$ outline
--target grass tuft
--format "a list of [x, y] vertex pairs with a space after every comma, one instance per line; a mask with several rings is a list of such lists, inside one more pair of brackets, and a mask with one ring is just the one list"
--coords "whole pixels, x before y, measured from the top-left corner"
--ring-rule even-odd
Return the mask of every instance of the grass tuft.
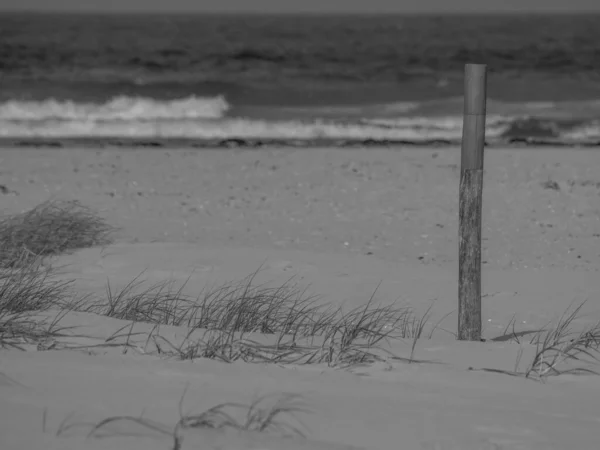
[[130, 320], [164, 325], [183, 326], [213, 330], [226, 330], [272, 334], [280, 332], [317, 330], [320, 325], [321, 314], [324, 308], [317, 304], [318, 297], [306, 294], [306, 289], [301, 287], [291, 279], [278, 286], [260, 285], [253, 284], [258, 271], [240, 281], [226, 283], [215, 288], [203, 290], [198, 296], [191, 296], [184, 293], [187, 281], [177, 287], [173, 280], [165, 280], [143, 288], [142, 273], [119, 291], [114, 291], [108, 282], [106, 292], [106, 301], [90, 305], [86, 311], [124, 320]]
[[0, 268], [28, 267], [32, 261], [41, 261], [42, 257], [54, 256], [78, 249], [106, 245], [111, 242], [110, 235], [116, 229], [107, 223], [93, 211], [77, 201], [54, 200], [45, 202], [24, 213], [6, 217], [0, 220]]
[[[543, 382], [552, 376], [558, 376], [562, 374], [589, 374], [600, 375], [600, 373], [589, 367], [600, 362], [600, 322], [584, 327], [578, 331], [574, 330], [573, 324], [581, 315], [581, 311], [586, 301], [573, 308], [571, 304], [555, 322], [549, 322], [546, 326], [539, 330], [517, 332], [515, 329], [516, 317], [512, 317], [502, 335], [491, 340], [498, 342], [511, 340], [520, 345], [513, 371], [506, 370], [485, 368], [481, 369], [469, 369], [508, 374], [512, 376], [521, 376]], [[524, 353], [521, 338], [530, 334], [534, 336], [530, 340], [529, 345], [534, 346], [533, 356], [527, 365], [524, 371], [518, 370]]]
[[[249, 405], [237, 403], [222, 403], [199, 414], [182, 414], [180, 419], [176, 426], [176, 430], [195, 428], [224, 429], [228, 428], [243, 431], [265, 432], [286, 437], [300, 436], [305, 438], [304, 427], [295, 415], [299, 413], [306, 413], [310, 412], [306, 407], [300, 395], [288, 393], [284, 394], [271, 394], [260, 397]], [[281, 416], [287, 416], [299, 425], [296, 425], [282, 419]]]
[[[34, 320], [35, 313], [54, 308], [94, 313], [133, 322], [144, 322], [157, 325], [187, 326], [190, 330], [183, 342], [173, 343], [158, 334], [148, 336], [160, 353], [181, 359], [208, 358], [231, 362], [238, 360], [248, 361], [309, 364], [325, 363], [331, 366], [346, 366], [377, 361], [389, 355], [382, 345], [391, 339], [413, 338], [413, 345], [421, 336], [428, 313], [418, 321], [410, 308], [393, 304], [383, 306], [374, 304], [376, 289], [367, 304], [347, 311], [321, 302], [319, 297], [311, 295], [292, 278], [280, 285], [256, 284], [256, 278], [261, 268], [242, 280], [205, 289], [194, 297], [184, 292], [187, 281], [177, 286], [173, 279], [145, 286], [141, 274], [117, 292], [108, 282], [105, 300], [90, 302], [74, 302], [67, 291], [71, 283], [51, 280], [51, 270], [42, 264], [44, 258], [82, 248], [109, 244], [113, 228], [91, 210], [76, 201], [48, 201], [25, 213], [0, 220], [0, 344], [16, 345], [20, 342], [42, 340], [57, 330], [57, 322], [45, 327]], [[103, 345], [117, 345], [114, 341]]]
[[200, 429], [223, 430], [231, 429], [236, 431], [264, 433], [284, 437], [306, 437], [303, 429], [306, 428], [296, 416], [300, 413], [310, 413], [300, 395], [288, 393], [264, 395], [248, 405], [230, 402], [217, 405], [203, 412], [196, 414], [183, 412], [183, 403], [186, 390], [179, 402], [180, 418], [172, 430], [161, 424], [143, 417], [127, 416], [115, 416], [107, 418], [95, 424], [85, 423], [70, 423], [71, 415], [66, 418], [56, 432], [57, 436], [64, 435], [71, 430], [79, 428], [92, 428], [87, 435], [88, 438], [104, 438], [123, 434], [107, 429], [116, 423], [127, 422], [141, 426], [158, 433], [172, 436], [173, 440], [172, 450], [181, 450], [183, 443], [182, 432], [187, 429]]
[[[394, 304], [374, 305], [376, 289], [366, 305], [344, 312], [342, 308], [320, 302], [318, 297], [311, 295], [291, 278], [280, 285], [254, 284], [258, 270], [239, 282], [230, 282], [203, 291], [196, 297], [184, 294], [185, 282], [178, 287], [171, 279], [145, 287], [139, 276], [119, 291], [114, 291], [108, 283], [106, 300], [88, 306], [84, 311], [130, 321], [151, 323], [157, 325], [187, 326], [190, 330], [182, 342], [175, 344], [156, 333], [152, 338], [159, 353], [181, 359], [208, 358], [231, 362], [236, 360], [287, 363], [325, 363], [336, 366], [358, 364], [381, 359], [373, 350], [380, 352], [380, 345], [392, 339], [420, 337], [428, 315], [418, 321], [410, 308]], [[273, 337], [266, 344], [250, 334]]]
[[[542, 381], [546, 380], [550, 376], [554, 376], [569, 373], [580, 373], [597, 374], [599, 373], [585, 366], [591, 362], [599, 362], [598, 355], [600, 351], [600, 321], [579, 331], [574, 331], [572, 327], [573, 323], [580, 315], [581, 310], [586, 302], [574, 308], [569, 307], [561, 316], [553, 326], [536, 334], [530, 343], [535, 344], [535, 353], [525, 372], [526, 379], [532, 377]], [[576, 367], [562, 367], [565, 362], [576, 363]]]
[[55, 308], [67, 311], [74, 302], [71, 292], [71, 281], [58, 280], [53, 277], [52, 269], [43, 268], [33, 259], [29, 266], [19, 269], [13, 268], [0, 270], [0, 347], [10, 347], [23, 349], [23, 345], [37, 343], [59, 335], [58, 323], [66, 312], [61, 312], [54, 320], [50, 321], [36, 317], [37, 313]]

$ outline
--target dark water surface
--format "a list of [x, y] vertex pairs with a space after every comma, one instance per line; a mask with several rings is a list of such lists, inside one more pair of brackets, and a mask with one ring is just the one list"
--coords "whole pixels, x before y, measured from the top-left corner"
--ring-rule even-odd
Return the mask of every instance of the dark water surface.
[[488, 137], [532, 136], [571, 140], [600, 138], [600, 15], [584, 15], [406, 16], [302, 16], [14, 15], [0, 15], [0, 136], [98, 136], [224, 138], [295, 138], [410, 139], [453, 138], [460, 136], [464, 63], [487, 63], [489, 72]]

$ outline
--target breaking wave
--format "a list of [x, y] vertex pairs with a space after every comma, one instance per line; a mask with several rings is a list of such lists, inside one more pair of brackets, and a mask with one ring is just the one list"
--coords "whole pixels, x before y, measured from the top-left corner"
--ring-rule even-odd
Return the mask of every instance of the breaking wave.
[[77, 103], [71, 100], [59, 101], [52, 99], [39, 102], [35, 101], [21, 101], [11, 100], [0, 104], [0, 120], [7, 121], [18, 121], [31, 122], [52, 120], [69, 121], [137, 121], [203, 119], [216, 119], [222, 117], [230, 107], [223, 97], [206, 98], [192, 97], [181, 99], [162, 101], [150, 98], [118, 96], [105, 103]]
[[[0, 138], [91, 138], [186, 139], [210, 140], [221, 139], [262, 140], [329, 140], [418, 142], [435, 141], [459, 142], [462, 134], [462, 117], [460, 113], [460, 101], [453, 99], [417, 104], [404, 103], [347, 107], [319, 107], [255, 109], [240, 109], [228, 104], [223, 96], [207, 97], [190, 97], [171, 100], [159, 100], [150, 98], [120, 96], [103, 103], [85, 103], [50, 99], [38, 102], [10, 100], [0, 104]], [[577, 142], [600, 141], [600, 103], [596, 101], [578, 104], [511, 104], [489, 103], [485, 137], [490, 140], [505, 141], [524, 139]]]

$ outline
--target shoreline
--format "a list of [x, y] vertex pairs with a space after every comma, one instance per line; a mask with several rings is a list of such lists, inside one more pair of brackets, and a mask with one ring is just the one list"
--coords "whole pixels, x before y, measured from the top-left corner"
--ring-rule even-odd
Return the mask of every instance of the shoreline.
[[[214, 139], [177, 138], [132, 138], [116, 137], [72, 137], [58, 138], [40, 137], [20, 138], [0, 137], [0, 148], [6, 149], [13, 148], [66, 148], [75, 149], [80, 147], [88, 149], [103, 148], [136, 148], [145, 147], [169, 149], [190, 149], [199, 148], [203, 149], [220, 148], [232, 149], [307, 148], [315, 149], [327, 147], [332, 148], [389, 148], [399, 146], [404, 146], [410, 148], [447, 148], [460, 146], [460, 140], [433, 139], [429, 140], [349, 139], [272, 139], [232, 138]], [[509, 139], [496, 139], [486, 141], [486, 148], [493, 149], [512, 148], [510, 149], [541, 148], [593, 149], [600, 146], [600, 140], [580, 141], [571, 141], [551, 139], [527, 138], [511, 138]]]

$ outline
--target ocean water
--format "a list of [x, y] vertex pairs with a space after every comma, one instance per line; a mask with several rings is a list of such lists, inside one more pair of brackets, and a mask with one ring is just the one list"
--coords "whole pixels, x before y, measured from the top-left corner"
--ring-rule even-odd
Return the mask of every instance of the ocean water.
[[528, 15], [366, 16], [84, 15], [4, 15], [0, 15], [0, 138], [117, 138], [280, 141], [293, 140], [439, 142], [459, 142], [462, 131], [463, 64], [467, 62], [488, 64], [487, 139], [493, 141], [600, 142], [600, 15]]

